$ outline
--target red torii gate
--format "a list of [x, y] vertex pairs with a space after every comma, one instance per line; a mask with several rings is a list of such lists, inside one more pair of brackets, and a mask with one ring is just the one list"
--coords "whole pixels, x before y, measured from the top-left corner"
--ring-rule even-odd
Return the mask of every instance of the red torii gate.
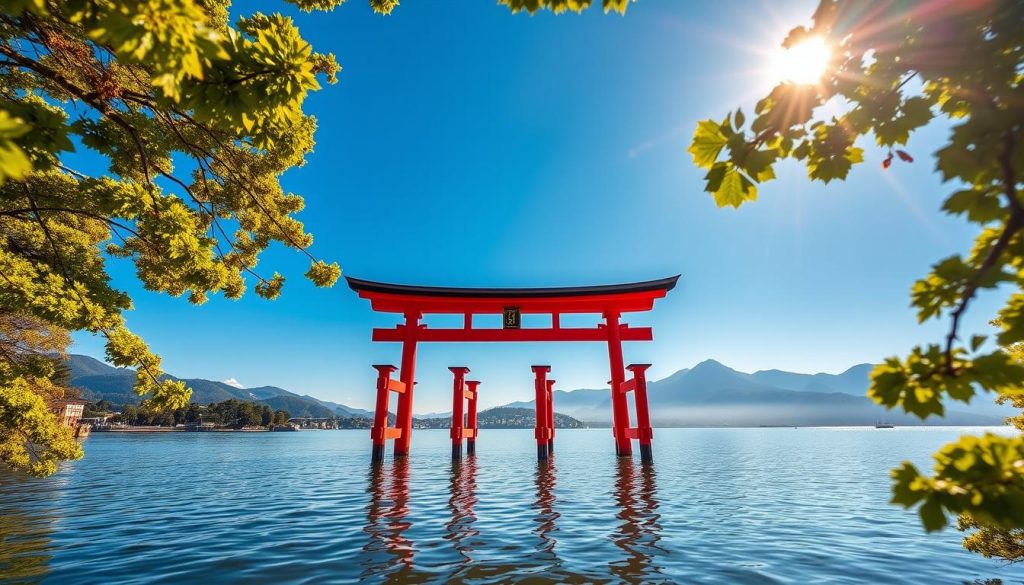
[[[383, 458], [386, 440], [395, 439], [394, 455], [407, 456], [410, 447], [417, 342], [572, 342], [591, 341], [607, 343], [610, 363], [613, 417], [613, 432], [618, 456], [631, 456], [631, 439], [638, 439], [643, 460], [650, 461], [652, 433], [647, 402], [645, 372], [649, 364], [635, 364], [628, 366], [634, 377], [626, 382], [621, 343], [625, 341], [652, 341], [653, 335], [651, 327], [633, 327], [620, 323], [621, 313], [650, 311], [656, 300], [674, 288], [678, 279], [678, 275], [664, 279], [617, 285], [551, 288], [457, 288], [399, 285], [368, 281], [345, 276], [350, 288], [369, 301], [374, 311], [402, 314], [406, 322], [393, 328], [374, 328], [371, 340], [403, 343], [399, 380], [389, 377], [397, 368], [390, 365], [374, 365], [378, 370], [377, 397], [374, 426], [371, 432], [374, 461]], [[452, 438], [454, 456], [461, 455], [461, 439], [476, 440], [476, 404], [479, 382], [464, 380], [469, 368], [450, 368], [454, 373]], [[546, 380], [547, 366], [535, 366], [538, 456], [544, 459], [553, 444], [553, 407], [551, 403], [552, 381]], [[560, 315], [581, 313], [601, 314], [605, 322], [592, 328], [560, 327]], [[419, 322], [425, 314], [463, 314], [463, 328], [430, 328]], [[503, 314], [503, 328], [473, 328], [473, 316], [481, 314]], [[550, 314], [552, 326], [541, 328], [521, 328], [521, 314]], [[387, 419], [388, 397], [391, 391], [399, 393], [395, 427], [389, 427]], [[638, 426], [631, 429], [626, 393], [634, 390]], [[470, 400], [471, 420], [463, 427], [463, 399]]]

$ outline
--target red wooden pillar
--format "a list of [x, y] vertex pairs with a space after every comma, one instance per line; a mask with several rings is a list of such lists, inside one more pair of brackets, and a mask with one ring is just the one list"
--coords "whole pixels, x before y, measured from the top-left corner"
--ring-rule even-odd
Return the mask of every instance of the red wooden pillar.
[[553, 387], [555, 383], [555, 380], [547, 380], [546, 389], [546, 409], [547, 413], [546, 418], [548, 424], [550, 437], [548, 443], [548, 451], [549, 455], [553, 454], [554, 448], [555, 425], [554, 421], [553, 402]]
[[407, 312], [404, 330], [400, 376], [401, 381], [405, 386], [405, 390], [399, 398], [396, 416], [396, 427], [401, 429], [401, 435], [395, 442], [394, 454], [399, 457], [408, 455], [411, 441], [413, 396], [415, 381], [416, 348], [420, 312]]
[[466, 428], [467, 441], [466, 446], [466, 451], [467, 455], [475, 455], [475, 444], [478, 433], [478, 419], [477, 414], [478, 410], [477, 406], [478, 400], [478, 388], [481, 381], [466, 381], [469, 395]]
[[632, 372], [634, 379], [634, 392], [637, 421], [637, 436], [639, 443], [642, 462], [649, 463], [653, 461], [652, 448], [653, 431], [650, 420], [646, 382], [646, 371], [651, 364], [631, 364], [626, 368]]
[[550, 426], [547, 415], [548, 408], [547, 391], [548, 387], [546, 377], [551, 368], [546, 365], [535, 365], [531, 367], [535, 375], [535, 408], [536, 412], [535, 435], [537, 447], [538, 460], [546, 460], [549, 454]]
[[464, 422], [464, 408], [466, 393], [465, 375], [470, 371], [468, 367], [449, 367], [449, 370], [454, 374], [453, 387], [452, 419], [450, 434], [452, 442], [452, 459], [461, 459]]
[[605, 312], [605, 317], [608, 333], [608, 342], [611, 376], [611, 394], [613, 422], [613, 434], [616, 445], [616, 455], [621, 456], [631, 456], [631, 443], [628, 437], [628, 430], [630, 426], [627, 397], [620, 390], [621, 385], [624, 381], [624, 366], [621, 343], [621, 332], [619, 320], [620, 315], [618, 311], [610, 310]]
[[372, 448], [372, 460], [375, 462], [383, 460], [388, 426], [388, 410], [390, 387], [389, 389], [390, 374], [397, 369], [392, 365], [373, 365], [378, 372], [376, 401], [373, 426], [371, 430]]

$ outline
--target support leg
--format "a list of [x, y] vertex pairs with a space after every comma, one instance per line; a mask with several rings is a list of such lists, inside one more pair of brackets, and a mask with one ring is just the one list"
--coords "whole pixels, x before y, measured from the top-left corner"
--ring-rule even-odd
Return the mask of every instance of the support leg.
[[396, 368], [390, 365], [373, 365], [378, 372], [377, 385], [377, 392], [374, 415], [374, 422], [371, 431], [372, 449], [371, 458], [373, 462], [381, 462], [384, 458], [386, 439], [386, 431], [388, 424], [388, 414], [389, 392], [388, 383], [391, 374]]
[[549, 442], [547, 419], [547, 384], [546, 377], [548, 372], [550, 372], [550, 366], [544, 365], [535, 365], [531, 367], [535, 375], [535, 417], [536, 421], [535, 426], [535, 437], [537, 444], [537, 454], [539, 460], [546, 460], [549, 454], [548, 450]]
[[466, 449], [467, 455], [475, 455], [475, 448], [476, 438], [479, 431], [478, 427], [477, 406], [478, 396], [480, 381], [467, 381], [466, 384], [471, 395], [468, 402], [467, 420], [466, 427], [472, 431], [471, 437], [467, 438]]
[[635, 402], [637, 414], [637, 422], [639, 445], [642, 463], [653, 463], [652, 448], [653, 430], [651, 425], [646, 384], [646, 371], [651, 364], [634, 364], [627, 367], [634, 374], [635, 386]]
[[463, 367], [449, 367], [449, 370], [453, 372], [454, 376], [453, 385], [453, 403], [450, 435], [452, 442], [452, 459], [460, 459], [462, 454], [462, 446], [464, 422], [464, 409], [466, 388], [465, 379], [465, 374], [469, 372], [469, 368]]
[[547, 400], [546, 409], [547, 413], [546, 420], [549, 431], [548, 452], [549, 455], [553, 455], [554, 449], [555, 423], [553, 407], [553, 387], [555, 383], [555, 380], [547, 380], [547, 389], [546, 387]]
[[619, 312], [609, 311], [605, 315], [608, 332], [608, 344], [611, 375], [611, 395], [613, 422], [613, 433], [616, 445], [616, 455], [621, 456], [630, 456], [632, 451], [630, 440], [625, 433], [630, 426], [627, 398], [619, 389], [624, 380], [624, 374], [619, 317]]
[[399, 398], [396, 419], [396, 427], [402, 429], [402, 433], [395, 443], [394, 452], [395, 456], [406, 456], [409, 452], [412, 430], [412, 414], [415, 379], [416, 347], [417, 335], [419, 327], [418, 323], [420, 315], [416, 313], [406, 313], [405, 337], [403, 341], [402, 360], [401, 364], [400, 379], [405, 385], [405, 392], [401, 394]]

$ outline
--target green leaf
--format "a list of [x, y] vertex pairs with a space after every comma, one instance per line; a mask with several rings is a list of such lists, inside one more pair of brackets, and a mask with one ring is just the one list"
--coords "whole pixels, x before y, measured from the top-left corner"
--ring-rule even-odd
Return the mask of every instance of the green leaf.
[[942, 529], [947, 523], [946, 517], [941, 504], [937, 499], [929, 499], [919, 508], [919, 514], [922, 520], [922, 523], [927, 532], [932, 532]]
[[19, 179], [24, 177], [32, 168], [31, 162], [24, 152], [12, 141], [4, 139], [0, 139], [0, 185], [9, 179]]
[[732, 206], [738, 208], [743, 202], [756, 200], [757, 195], [757, 190], [754, 184], [744, 175], [734, 168], [729, 168], [724, 174], [719, 187], [713, 194], [718, 207]]
[[9, 179], [21, 179], [32, 170], [32, 163], [25, 151], [15, 141], [29, 132], [32, 128], [21, 119], [10, 115], [6, 110], [0, 109], [0, 185]]
[[893, 480], [892, 495], [891, 503], [909, 507], [915, 505], [923, 498], [923, 494], [918, 491], [913, 489], [912, 487], [920, 476], [920, 474], [914, 465], [908, 462], [903, 462], [902, 466], [891, 471]]
[[734, 127], [737, 129], [741, 129], [745, 122], [745, 117], [743, 113], [741, 108], [736, 110], [734, 117]]
[[1003, 218], [1007, 212], [1003, 206], [998, 193], [988, 187], [981, 189], [968, 189], [955, 192], [943, 203], [943, 210], [954, 215], [966, 214], [969, 220], [976, 223], [988, 223]]
[[988, 336], [978, 334], [972, 336], [970, 346], [972, 352], [976, 352], [982, 345], [986, 340]]
[[721, 185], [726, 173], [732, 166], [730, 163], [722, 162], [716, 162], [706, 174], [705, 177], [706, 184], [705, 189], [706, 192], [713, 193], [717, 192], [721, 187]]
[[767, 181], [775, 178], [773, 166], [778, 157], [778, 151], [773, 149], [771, 150], [749, 150], [741, 161], [734, 159], [736, 166], [742, 169], [745, 173], [759, 182]]
[[712, 120], [704, 120], [699, 122], [694, 134], [691, 145], [688, 149], [692, 156], [695, 164], [701, 168], [711, 168], [718, 158], [721, 151], [728, 142], [727, 136], [723, 133], [720, 125]]

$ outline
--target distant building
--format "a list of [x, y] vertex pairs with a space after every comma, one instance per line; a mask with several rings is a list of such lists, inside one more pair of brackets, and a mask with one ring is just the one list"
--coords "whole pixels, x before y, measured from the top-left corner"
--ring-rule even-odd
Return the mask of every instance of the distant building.
[[69, 428], [73, 429], [75, 437], [84, 437], [88, 435], [91, 428], [90, 424], [81, 424], [81, 420], [84, 413], [84, 409], [85, 401], [69, 399], [63, 399], [54, 401], [50, 403], [50, 411], [54, 413], [60, 423]]
[[65, 400], [57, 400], [50, 403], [50, 410], [56, 415], [58, 419], [63, 425], [73, 429], [77, 427], [84, 413], [84, 409], [85, 401], [64, 399]]
[[338, 429], [338, 424], [335, 418], [331, 418], [294, 417], [288, 420], [288, 424], [296, 425], [302, 429]]

